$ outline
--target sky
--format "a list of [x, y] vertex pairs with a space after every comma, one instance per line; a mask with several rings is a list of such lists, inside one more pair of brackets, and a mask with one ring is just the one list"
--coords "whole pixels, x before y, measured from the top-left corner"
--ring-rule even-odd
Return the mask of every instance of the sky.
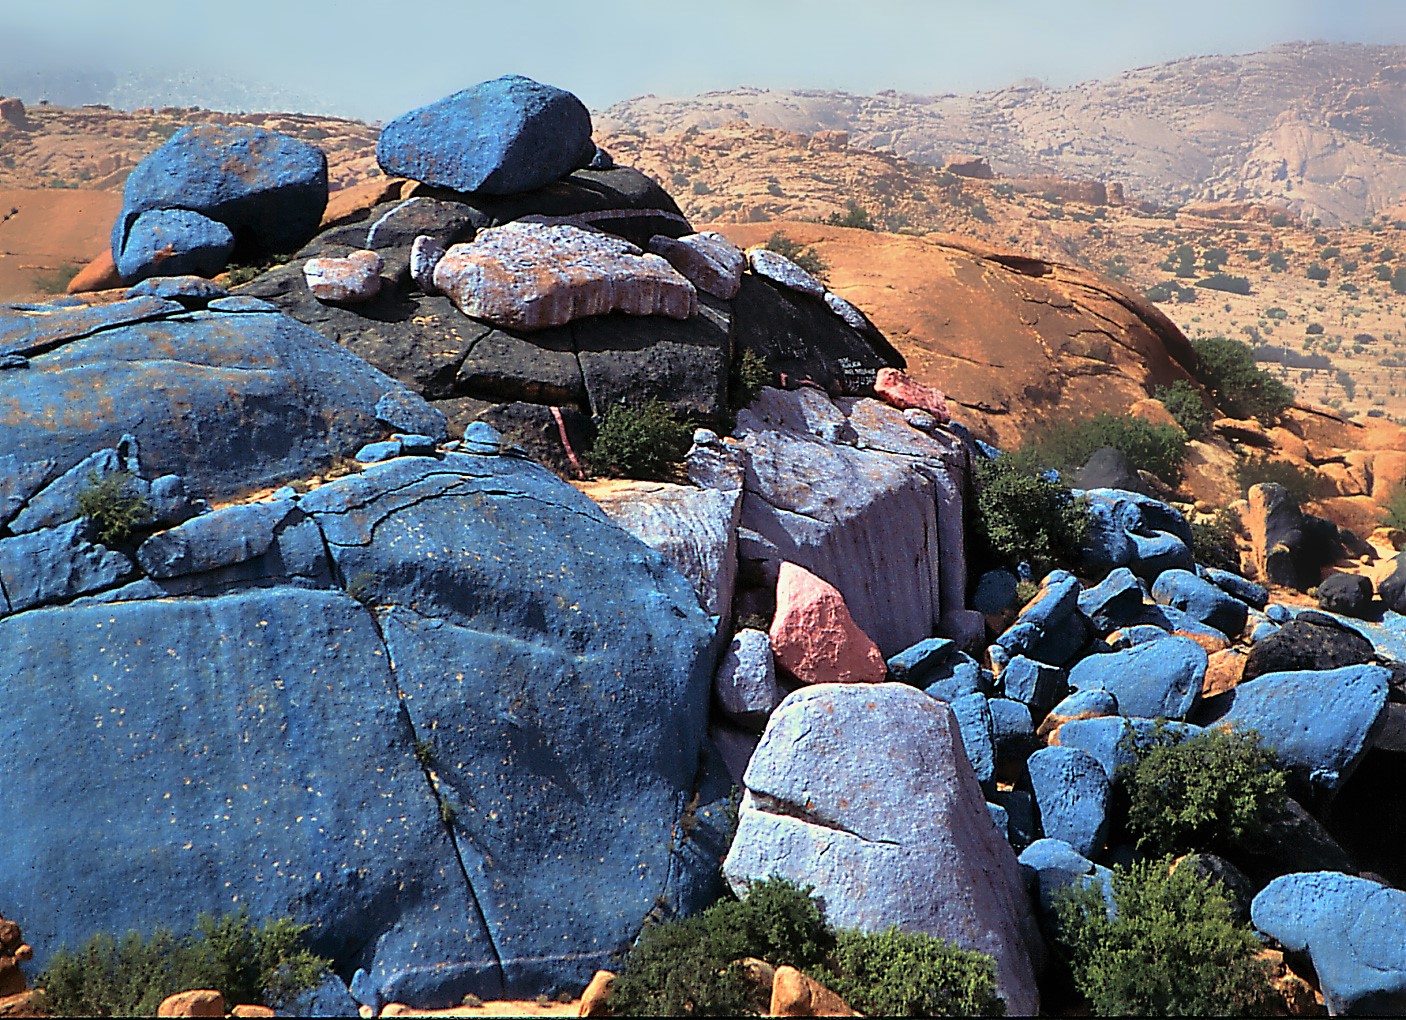
[[571, 90], [595, 110], [636, 95], [681, 96], [744, 85], [772, 88], [833, 88], [862, 94], [889, 89], [928, 94], [996, 89], [1032, 77], [1056, 87], [1185, 56], [1249, 52], [1280, 42], [1307, 40], [1406, 44], [1406, 0], [865, 0], [859, 3], [830, 0], [493, 0], [409, 0], [239, 0], [218, 4], [175, 0], [0, 0], [0, 68], [159, 70], [191, 81], [211, 72], [308, 98], [308, 109], [380, 120], [488, 78], [516, 72]]

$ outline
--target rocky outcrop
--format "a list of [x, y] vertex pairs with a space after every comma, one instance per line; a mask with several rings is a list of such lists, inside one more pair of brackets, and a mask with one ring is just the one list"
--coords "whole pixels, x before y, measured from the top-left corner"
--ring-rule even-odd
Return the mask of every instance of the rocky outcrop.
[[737, 833], [724, 867], [729, 882], [741, 892], [747, 880], [779, 875], [814, 887], [834, 925], [878, 932], [892, 926], [935, 935], [994, 956], [998, 988], [1011, 1015], [1034, 1014], [1039, 1007], [1034, 978], [1044, 951], [1013, 852], [994, 827], [961, 743], [955, 719], [947, 706], [903, 684], [872, 686], [824, 685], [791, 694], [774, 715], [745, 775], [746, 790]]

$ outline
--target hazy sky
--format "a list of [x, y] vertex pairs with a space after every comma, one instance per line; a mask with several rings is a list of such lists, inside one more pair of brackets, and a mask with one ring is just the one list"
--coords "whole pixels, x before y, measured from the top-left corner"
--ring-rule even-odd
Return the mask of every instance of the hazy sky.
[[215, 4], [186, 0], [0, 0], [0, 65], [180, 69], [192, 77], [205, 69], [316, 98], [346, 114], [382, 119], [480, 80], [513, 71], [573, 90], [593, 109], [639, 94], [680, 95], [741, 85], [834, 88], [870, 93], [889, 88], [930, 94], [997, 88], [1031, 76], [1059, 86], [1181, 56], [1252, 51], [1278, 42], [1305, 39], [1406, 44], [1406, 0], [873, 0], [845, 3], [828, 0], [505, 0], [318, 0], [233, 0]]

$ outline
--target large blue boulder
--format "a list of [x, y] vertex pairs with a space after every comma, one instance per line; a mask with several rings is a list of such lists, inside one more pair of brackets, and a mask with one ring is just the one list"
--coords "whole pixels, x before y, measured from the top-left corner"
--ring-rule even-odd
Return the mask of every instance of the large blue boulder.
[[994, 736], [994, 720], [986, 697], [978, 692], [952, 699], [949, 704], [956, 720], [966, 756], [978, 781], [988, 796], [995, 793], [996, 750]]
[[1089, 624], [1079, 611], [1078, 602], [1081, 589], [1077, 577], [1067, 571], [1055, 570], [1045, 578], [1036, 597], [1022, 609], [1014, 624], [999, 636], [996, 643], [1012, 656], [1021, 655], [1055, 666], [1063, 666], [1075, 657], [1089, 640]]
[[[249, 127], [201, 124], [183, 128], [139, 163], [126, 180], [122, 209], [112, 230], [111, 243], [113, 258], [121, 268], [139, 216], [155, 210], [189, 210], [227, 226], [242, 257], [294, 253], [317, 232], [328, 198], [327, 156], [314, 145], [271, 131]], [[176, 275], [187, 270], [163, 270], [155, 275]]]
[[136, 439], [146, 478], [179, 473], [193, 494], [210, 500], [323, 472], [382, 432], [376, 406], [389, 393], [413, 400], [397, 423], [397, 431], [446, 434], [444, 416], [403, 386], [304, 325], [277, 313], [188, 312], [177, 303], [154, 298], [140, 298], [92, 308], [0, 307], [0, 354], [17, 354], [27, 359], [26, 370], [0, 372], [0, 463], [7, 456], [23, 466], [53, 461], [46, 482], [104, 448], [117, 448], [128, 434]]
[[1363, 663], [1329, 670], [1309, 670], [1268, 673], [1233, 688], [1226, 696], [1229, 706], [1216, 723], [1258, 732], [1264, 744], [1275, 752], [1282, 764], [1298, 777], [1328, 791], [1336, 790], [1351, 774], [1369, 748], [1370, 737], [1386, 707], [1391, 672], [1385, 667]]
[[[1116, 780], [1118, 768], [1135, 764], [1137, 758], [1129, 742], [1144, 742], [1151, 739], [1158, 722], [1152, 719], [1109, 716], [1077, 719], [1064, 723], [1058, 730], [1059, 746], [1077, 748], [1087, 752], [1097, 760], [1111, 780]], [[1173, 721], [1162, 723], [1169, 737], [1187, 739], [1203, 732], [1202, 727]]]
[[1082, 552], [1082, 561], [1085, 568], [1096, 573], [1128, 566], [1137, 576], [1150, 580], [1166, 569], [1178, 568], [1190, 570], [1194, 567], [1190, 526], [1179, 512], [1167, 504], [1138, 493], [1115, 489], [1091, 489], [1081, 493], [1088, 503], [1088, 524]]
[[461, 192], [480, 192], [492, 195], [511, 195], [543, 187], [588, 164], [594, 155], [591, 118], [587, 109], [573, 94], [519, 75], [508, 75], [470, 87], [394, 119], [382, 129], [377, 145], [377, 160], [387, 175], [400, 176]]
[[1160, 639], [1138, 644], [1123, 650], [1087, 656], [1074, 665], [1069, 674], [1069, 684], [1075, 691], [1104, 690], [1116, 696], [1121, 714], [1138, 717], [1185, 719], [1199, 699], [1208, 664], [1207, 652], [1192, 639], [1176, 636], [1167, 636]]
[[1042, 749], [1031, 755], [1027, 762], [1030, 785], [1040, 816], [1042, 830], [1046, 836], [1065, 841], [1082, 855], [1092, 858], [1102, 851], [1107, 831], [1107, 814], [1111, 781], [1096, 758], [1087, 752], [1073, 747], [1057, 746]]
[[1272, 881], [1255, 897], [1251, 905], [1252, 925], [1293, 952], [1308, 952], [1330, 1015], [1383, 1016], [1406, 1015], [1406, 892], [1360, 878], [1330, 871], [1316, 871], [1285, 875]]
[[1153, 583], [1151, 595], [1160, 604], [1174, 608], [1232, 638], [1238, 636], [1243, 629], [1248, 615], [1248, 606], [1216, 585], [1187, 570], [1173, 569], [1161, 572]]
[[1268, 589], [1257, 583], [1248, 580], [1233, 572], [1211, 567], [1197, 566], [1198, 574], [1219, 587], [1229, 594], [1257, 610], [1264, 610], [1268, 601]]
[[1097, 585], [1081, 590], [1078, 601], [1079, 608], [1090, 620], [1099, 634], [1103, 635], [1138, 622], [1144, 611], [1144, 591], [1136, 576], [1126, 567], [1119, 567], [1110, 572], [1104, 580]]
[[1022, 655], [1017, 655], [1006, 662], [999, 676], [1006, 697], [1029, 706], [1039, 712], [1047, 712], [1068, 693], [1067, 672], [1061, 668], [1047, 665]]
[[158, 276], [213, 276], [223, 270], [235, 246], [234, 234], [225, 225], [193, 211], [181, 209], [160, 209], [142, 213], [132, 224], [117, 262], [118, 271], [124, 281], [135, 282]]

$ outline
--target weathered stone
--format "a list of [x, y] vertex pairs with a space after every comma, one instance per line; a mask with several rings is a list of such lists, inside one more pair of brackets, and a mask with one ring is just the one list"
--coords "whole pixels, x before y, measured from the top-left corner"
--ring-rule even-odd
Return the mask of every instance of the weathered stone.
[[1206, 672], [1208, 657], [1204, 649], [1190, 638], [1168, 636], [1158, 640], [1136, 645], [1125, 650], [1087, 656], [1074, 665], [1069, 673], [1069, 685], [1077, 691], [1104, 690], [1115, 695], [1121, 713], [1134, 717], [1185, 719], [1198, 703]]
[[700, 291], [721, 299], [730, 300], [736, 296], [741, 286], [742, 275], [747, 265], [747, 255], [717, 232], [704, 232], [676, 238], [657, 234], [649, 240], [648, 250], [664, 258]]
[[886, 664], [879, 650], [853, 619], [840, 592], [832, 585], [799, 566], [788, 562], [781, 565], [777, 584], [776, 613], [771, 626], [770, 637], [777, 664], [802, 683], [875, 683], [886, 679]]
[[471, 244], [454, 244], [436, 266], [433, 283], [466, 315], [511, 328], [535, 330], [617, 310], [634, 315], [659, 315], [684, 320], [697, 312], [697, 295], [693, 286], [660, 257], [646, 254], [622, 239], [569, 226], [515, 223], [482, 231]]
[[1063, 725], [1072, 721], [1118, 715], [1118, 703], [1116, 697], [1110, 692], [1099, 689], [1075, 691], [1054, 706], [1038, 727], [1037, 736], [1051, 746], [1060, 746], [1059, 732]]
[[972, 693], [948, 700], [958, 725], [963, 747], [974, 774], [987, 795], [995, 793], [995, 774], [996, 756], [994, 736], [994, 721], [985, 695], [981, 693]]
[[[1149, 718], [1094, 717], [1066, 721], [1058, 730], [1059, 746], [1077, 748], [1087, 752], [1097, 759], [1111, 781], [1117, 779], [1117, 769], [1135, 764], [1136, 756], [1124, 740], [1130, 736], [1134, 741], [1147, 741], [1158, 723]], [[1174, 721], [1163, 724], [1169, 737], [1180, 739], [1190, 738], [1202, 732], [1202, 727]]]
[[995, 957], [997, 984], [1011, 1014], [1032, 1014], [1039, 1010], [1034, 975], [1043, 951], [1014, 856], [993, 825], [979, 786], [968, 765], [951, 709], [904, 684], [873, 686], [824, 685], [792, 693], [775, 713], [745, 775], [746, 789], [737, 834], [725, 864], [727, 880], [741, 892], [746, 881], [777, 875], [814, 886], [833, 925], [880, 932], [891, 926], [928, 933]]
[[901, 410], [917, 409], [925, 411], [941, 423], [950, 419], [950, 412], [944, 395], [934, 388], [918, 382], [899, 369], [887, 367], [877, 371], [874, 387], [877, 396], [888, 404]]
[[88, 540], [86, 521], [76, 520], [69, 523], [0, 540], [0, 607], [7, 613], [18, 613], [38, 606], [65, 601], [80, 595], [114, 586], [132, 574], [133, 567], [129, 557]]
[[505, 195], [533, 191], [589, 163], [595, 151], [591, 141], [591, 117], [586, 108], [573, 94], [519, 75], [508, 75], [470, 87], [396, 118], [382, 129], [377, 145], [377, 161], [387, 173], [458, 191]]
[[1307, 612], [1287, 621], [1271, 633], [1255, 641], [1249, 652], [1243, 676], [1246, 682], [1264, 674], [1299, 670], [1326, 670], [1371, 662], [1375, 653], [1371, 641], [1332, 617], [1319, 613]]
[[752, 629], [742, 629], [736, 633], [719, 666], [714, 683], [714, 691], [724, 712], [736, 721], [760, 727], [783, 699], [786, 693], [777, 682], [773, 654], [769, 637], [763, 632]]
[[1068, 674], [1066, 670], [1040, 662], [1022, 655], [1016, 655], [1003, 665], [999, 677], [1005, 696], [1041, 712], [1048, 711], [1065, 696], [1068, 690]]
[[1371, 579], [1355, 574], [1335, 573], [1324, 579], [1318, 586], [1317, 602], [1320, 608], [1326, 611], [1363, 619], [1370, 614], [1374, 593]]
[[129, 288], [126, 294], [127, 298], [153, 297], [178, 301], [187, 307], [195, 308], [204, 307], [211, 300], [228, 296], [227, 289], [211, 280], [195, 275], [165, 275], [145, 280]]
[[1056, 666], [1064, 666], [1074, 659], [1087, 642], [1090, 635], [1090, 623], [1079, 613], [1078, 602], [1081, 589], [1078, 579], [1067, 571], [1055, 570], [1041, 582], [1040, 591], [1032, 601], [1022, 608], [1014, 624], [998, 637], [997, 643], [1012, 656], [1023, 655], [1036, 661]]
[[360, 303], [372, 300], [380, 290], [382, 282], [380, 274], [383, 267], [382, 258], [372, 250], [359, 250], [343, 258], [313, 258], [304, 262], [303, 271], [310, 293], [319, 300], [352, 303]]
[[1063, 840], [1046, 837], [1033, 842], [1020, 854], [1019, 861], [1022, 868], [1033, 875], [1036, 895], [1043, 918], [1048, 922], [1055, 921], [1055, 904], [1057, 895], [1072, 884], [1100, 886], [1106, 899], [1111, 900], [1111, 873], [1109, 869], [1092, 863]]
[[273, 543], [275, 530], [294, 510], [291, 499], [232, 506], [194, 518], [174, 528], [152, 535], [137, 549], [137, 561], [149, 576], [160, 579], [210, 570], [252, 559], [266, 552]]
[[1112, 489], [1091, 489], [1082, 493], [1089, 502], [1089, 526], [1084, 540], [1083, 563], [1089, 570], [1096, 573], [1127, 565], [1140, 578], [1151, 579], [1170, 568], [1194, 569], [1190, 527], [1180, 513], [1165, 503], [1137, 493]]
[[1135, 624], [1144, 614], [1144, 591], [1131, 570], [1126, 567], [1118, 567], [1110, 572], [1104, 580], [1097, 585], [1081, 591], [1078, 601], [1079, 608], [1090, 620], [1099, 634], [1107, 635], [1114, 631]]
[[747, 251], [748, 262], [753, 272], [801, 294], [823, 300], [825, 292], [825, 286], [811, 274], [784, 256], [765, 248], [752, 248]]
[[1257, 578], [1261, 581], [1304, 590], [1319, 584], [1322, 570], [1337, 559], [1342, 549], [1336, 526], [1327, 521], [1305, 514], [1283, 486], [1267, 483], [1252, 486], [1249, 491], [1249, 502], [1245, 522], [1251, 541], [1251, 555]]
[[410, 275], [415, 284], [427, 295], [436, 293], [433, 275], [435, 269], [446, 253], [445, 247], [431, 236], [419, 235], [412, 243], [410, 259]]
[[427, 196], [415, 196], [400, 202], [379, 216], [367, 230], [365, 245], [368, 249], [378, 250], [412, 247], [420, 237], [427, 236], [443, 248], [457, 242], [471, 240], [475, 231], [490, 224], [490, 217], [474, 206], [464, 202], [438, 199]]
[[166, 997], [159, 1005], [156, 1016], [163, 1018], [223, 1018], [225, 1014], [225, 1004], [223, 994], [218, 990], [191, 990], [177, 993]]
[[944, 638], [927, 638], [887, 659], [888, 675], [896, 682], [906, 683], [918, 687], [925, 687], [935, 679], [935, 673], [956, 653], [956, 646], [952, 640]]
[[792, 966], [782, 966], [775, 969], [768, 1012], [768, 1016], [785, 1017], [814, 1017], [859, 1016], [863, 1015], [852, 1008], [836, 993]]
[[114, 448], [96, 451], [68, 469], [29, 498], [23, 508], [10, 523], [11, 532], [19, 534], [55, 526], [78, 518], [81, 513], [79, 502], [80, 495], [91, 486], [115, 475], [136, 475], [140, 470], [136, 440], [125, 433]]
[[1107, 832], [1107, 815], [1111, 781], [1097, 760], [1086, 752], [1073, 747], [1053, 746], [1034, 752], [1027, 762], [1030, 784], [1040, 815], [1042, 830], [1047, 837], [1063, 840], [1086, 858], [1101, 853]]
[[200, 276], [212, 276], [222, 271], [235, 247], [235, 237], [224, 224], [187, 209], [159, 209], [145, 212], [136, 217], [128, 230], [123, 248], [116, 261], [118, 271], [125, 282], [134, 283], [153, 276], [194, 274]]
[[1237, 637], [1243, 628], [1248, 615], [1248, 606], [1220, 588], [1188, 571], [1179, 569], [1169, 569], [1159, 574], [1152, 586], [1152, 596], [1158, 603], [1175, 608], [1229, 637]]

